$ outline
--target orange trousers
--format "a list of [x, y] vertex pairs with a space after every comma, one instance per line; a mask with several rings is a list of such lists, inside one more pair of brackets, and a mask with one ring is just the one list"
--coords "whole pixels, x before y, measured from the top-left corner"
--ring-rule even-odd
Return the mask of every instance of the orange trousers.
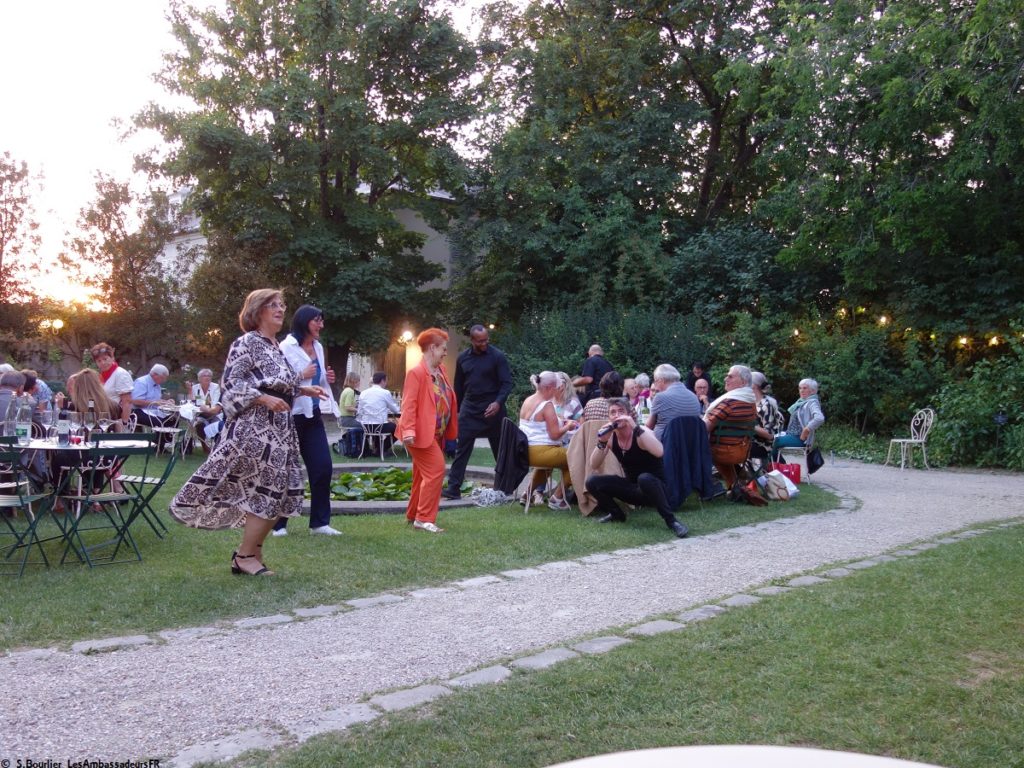
[[421, 522], [436, 522], [446, 470], [443, 451], [436, 442], [432, 442], [428, 448], [417, 448], [411, 445], [407, 446], [413, 460], [412, 487], [406, 515], [408, 520], [417, 520]]

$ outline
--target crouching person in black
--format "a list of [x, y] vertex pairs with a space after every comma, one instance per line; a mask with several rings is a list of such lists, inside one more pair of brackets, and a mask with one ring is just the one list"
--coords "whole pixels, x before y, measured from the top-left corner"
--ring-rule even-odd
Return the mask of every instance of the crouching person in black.
[[669, 528], [680, 538], [688, 536], [688, 528], [675, 517], [669, 505], [663, 465], [663, 446], [652, 431], [636, 424], [627, 400], [623, 398], [609, 399], [609, 422], [599, 430], [597, 443], [589, 459], [592, 471], [600, 472], [609, 448], [622, 465], [625, 476], [594, 474], [586, 482], [586, 489], [597, 499], [598, 509], [605, 514], [598, 520], [602, 523], [624, 522], [627, 516], [616, 502], [616, 498], [630, 504], [655, 507]]

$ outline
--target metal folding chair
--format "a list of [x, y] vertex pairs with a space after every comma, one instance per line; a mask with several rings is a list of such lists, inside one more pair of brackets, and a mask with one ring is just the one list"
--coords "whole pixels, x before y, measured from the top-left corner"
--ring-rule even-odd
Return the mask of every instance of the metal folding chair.
[[[103, 437], [98, 436], [103, 442], [84, 452], [84, 464], [78, 470], [82, 479], [77, 493], [63, 494], [62, 498], [69, 507], [71, 516], [66, 533], [66, 546], [61, 560], [62, 564], [71, 552], [89, 566], [142, 560], [141, 554], [130, 531], [131, 523], [140, 515], [141, 499], [138, 492], [123, 485], [119, 490], [111, 486], [111, 472], [129, 460], [135, 459], [141, 462], [141, 475], [146, 476], [150, 459], [156, 454], [156, 446], [150, 441], [144, 446], [113, 445]], [[129, 552], [125, 558], [117, 559], [123, 547]], [[93, 533], [98, 531], [109, 532], [109, 539]]]
[[[164, 486], [177, 463], [179, 453], [171, 451], [162, 472], [157, 476], [129, 474], [120, 474], [116, 476], [116, 480], [139, 497], [138, 514], [147, 522], [157, 537], [162, 539], [164, 534], [168, 532], [167, 527], [152, 505], [152, 500], [155, 496]], [[138, 439], [142, 437], [150, 437], [154, 445], [155, 451], [156, 435], [137, 435], [127, 436], [128, 439]]]
[[[0, 537], [13, 539], [11, 544], [0, 547], [4, 563], [12, 560], [17, 552], [21, 551], [20, 565], [16, 563], [18, 576], [22, 576], [27, 565], [50, 565], [38, 535], [38, 525], [42, 517], [38, 511], [33, 509], [33, 505], [49, 499], [50, 493], [32, 493], [29, 477], [22, 462], [23, 456], [21, 451], [4, 443], [0, 448], [0, 499]], [[29, 559], [33, 548], [37, 549], [41, 560]], [[4, 569], [0, 574], [13, 576], [14, 572]]]

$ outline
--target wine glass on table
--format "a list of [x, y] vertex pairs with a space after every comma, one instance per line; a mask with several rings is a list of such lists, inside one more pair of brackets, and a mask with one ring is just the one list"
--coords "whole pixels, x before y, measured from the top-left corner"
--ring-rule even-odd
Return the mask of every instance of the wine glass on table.
[[94, 410], [90, 409], [81, 414], [81, 423], [86, 433], [91, 433], [96, 427], [96, 414]]
[[102, 433], [106, 433], [111, 425], [112, 425], [114, 420], [106, 416], [100, 416], [97, 421], [97, 425]]
[[54, 423], [54, 415], [52, 409], [48, 407], [41, 411], [39, 415], [41, 425], [44, 431], [44, 438], [49, 442], [51, 435], [51, 430], [55, 439], [56, 433]]
[[82, 435], [83, 425], [82, 414], [76, 411], [72, 411], [68, 413], [69, 419], [69, 423], [70, 443], [77, 445], [82, 443]]

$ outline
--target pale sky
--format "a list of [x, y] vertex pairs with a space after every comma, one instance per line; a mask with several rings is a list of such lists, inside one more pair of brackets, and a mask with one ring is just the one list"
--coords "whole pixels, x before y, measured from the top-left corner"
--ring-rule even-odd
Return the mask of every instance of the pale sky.
[[[32, 0], [0, 0], [0, 70], [3, 74], [3, 115], [0, 119], [0, 153], [8, 150], [14, 160], [27, 162], [31, 171], [42, 175], [43, 191], [33, 196], [43, 242], [39, 253], [44, 262], [54, 263], [67, 231], [73, 230], [80, 209], [93, 200], [93, 176], [98, 169], [122, 181], [131, 175], [133, 154], [156, 140], [151, 136], [128, 145], [121, 142], [112, 121], [118, 119], [128, 126], [133, 115], [151, 100], [168, 102], [165, 94], [151, 79], [161, 65], [161, 53], [175, 47], [165, 16], [166, 0], [55, 0], [43, 4]], [[471, 8], [482, 4], [482, 0], [462, 0], [456, 22], [466, 30]], [[44, 277], [46, 292], [71, 299], [58, 277]], [[205, 7], [214, 2], [196, 2]]]

